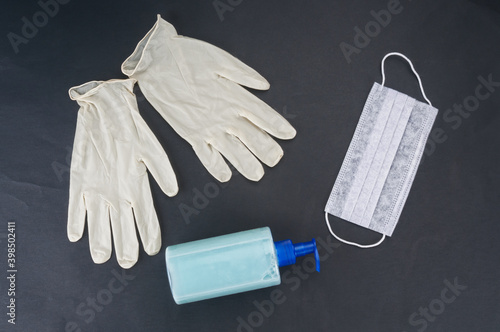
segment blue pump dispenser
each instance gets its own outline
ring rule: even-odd
[[[296,257],[304,256],[305,255],[314,253],[315,257],[316,265],[316,271],[320,273],[320,265],[319,254],[317,248],[315,239],[310,240],[312,241],[294,244],[293,244],[291,240],[276,241],[274,242],[276,250],[278,262],[279,267],[295,264],[296,262]]]

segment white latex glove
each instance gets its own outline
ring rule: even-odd
[[[250,180],[258,181],[264,175],[264,169],[255,156],[270,167],[276,165],[283,155],[283,150],[267,133],[281,139],[292,139],[297,131],[279,114],[240,85],[261,90],[267,90],[270,84],[254,70],[226,52],[206,42],[177,35],[175,28],[158,15],[157,22],[144,38],[138,44],[134,52],[122,65],[123,73],[138,80],[141,90],[147,99],[178,134],[191,144],[198,157],[211,174],[221,182],[229,181],[231,175],[231,171],[221,154],[241,173]]]
[[[146,168],[148,168],[164,192],[169,196],[174,196],[178,190],[176,178],[166,153],[139,113],[133,89],[135,79],[126,80],[94,81],[69,89],[70,98],[77,101],[80,106],[77,123],[71,165],[69,206],[67,232],[69,240],[73,242],[79,240],[82,236],[87,214],[89,245],[93,261],[98,264],[105,262],[111,257],[111,230],[118,263],[124,268],[131,268],[137,261],[139,248],[135,225],[136,224],[145,250],[150,256],[159,252],[161,245],[161,234],[158,220],[153,204]]]

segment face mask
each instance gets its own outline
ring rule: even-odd
[[[420,78],[409,59],[400,53],[389,53],[382,59],[382,84],[374,83],[370,92],[343,163],[325,208],[325,219],[330,231],[339,241],[363,248],[369,248],[380,244],[386,236],[392,235],[408,195],[424,150],[425,144],[438,111],[426,97]],[[402,93],[384,86],[385,81],[384,62],[391,55],[400,56],[408,62],[419,83],[422,94],[428,104],[420,102]],[[375,244],[365,245],[343,240],[333,233],[328,218],[328,213],[358,225],[383,234],[382,238]]]

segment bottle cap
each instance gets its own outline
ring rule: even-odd
[[[315,239],[310,240],[312,241],[306,242],[293,244],[291,240],[276,241],[274,242],[277,254],[278,262],[279,267],[290,265],[296,263],[296,257],[304,256],[305,255],[314,253],[315,257],[316,265],[316,271],[320,272],[320,261]]]

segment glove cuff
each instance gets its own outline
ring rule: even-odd
[[[132,78],[127,79],[114,79],[106,81],[91,81],[78,86],[73,87],[68,90],[68,92],[70,99],[78,101],[83,100],[97,93],[101,89],[105,86],[112,84],[121,84],[125,86],[129,91],[133,93],[133,87],[136,82],[136,80]]]
[[[177,32],[173,25],[162,19],[158,13],[156,22],[153,26],[137,45],[134,51],[122,64],[121,69],[124,74],[130,77],[146,69],[153,60],[151,56],[147,56],[151,47],[160,48],[162,44],[166,43],[168,38],[178,36]]]

